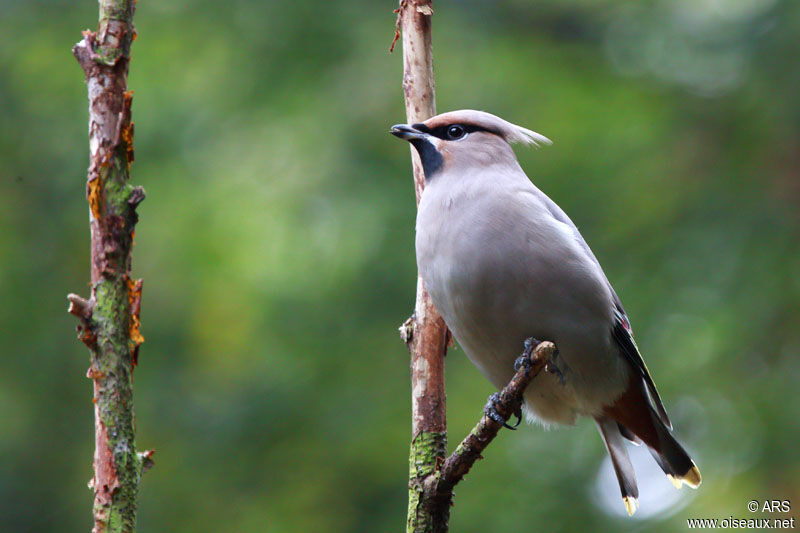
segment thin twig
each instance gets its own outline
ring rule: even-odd
[[[481,454],[497,435],[502,425],[485,414],[476,426],[445,461],[439,472],[438,481],[435,485],[435,491],[438,498],[452,499],[452,489],[467,474],[474,463],[481,458]],[[499,415],[507,420],[514,414],[520,413],[524,391],[531,382],[547,364],[554,352],[555,346],[552,342],[544,341],[526,348],[523,357],[528,357],[531,364],[522,364],[510,382],[499,394],[499,400],[495,400],[494,407]]]
[[[449,527],[449,511],[453,503],[453,488],[462,480],[490,443],[494,440],[504,423],[484,414],[478,423],[450,456],[442,460],[435,470],[428,473],[421,482],[422,492],[419,498],[419,516],[425,520],[418,521],[419,528],[412,531],[440,533],[447,532]],[[555,350],[555,345],[548,341],[539,342],[528,339],[521,357],[517,361],[517,371],[509,383],[497,394],[490,398],[490,402],[485,409],[491,408],[503,420],[509,420],[512,415],[521,416],[521,407],[525,390],[542,369],[547,369]]]

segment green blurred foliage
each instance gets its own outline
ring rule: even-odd
[[[143,344],[135,380],[138,445],[156,449],[156,465],[142,480],[139,531],[398,531],[405,524],[409,405],[408,355],[395,329],[412,310],[415,280],[413,245],[414,204],[407,146],[387,134],[388,126],[404,120],[400,52],[387,53],[394,27],[393,2],[175,2],[139,2],[129,86],[135,90],[136,156],[132,180],[148,190],[135,236],[134,273],[144,279]],[[483,108],[553,138],[552,148],[517,151],[530,176],[570,214],[589,241],[630,312],[642,350],[675,422],[677,435],[694,454],[705,478],[701,490],[676,492],[668,506],[645,498],[662,490],[643,475],[642,510],[628,520],[605,468],[605,450],[591,423],[547,431],[537,426],[502,434],[457,491],[452,531],[681,531],[687,517],[751,517],[744,506],[749,499],[779,498],[800,504],[799,424],[800,224],[800,4],[791,0],[657,0],[635,3],[600,0],[482,2],[437,0],[434,33],[438,108]],[[88,218],[84,192],[88,150],[85,84],[69,49],[96,20],[95,2],[5,2],[0,2],[0,336],[0,531],[86,531],[90,526],[93,425],[87,351],[74,337],[75,320],[66,314],[66,292],[88,293]],[[475,423],[490,386],[456,349],[447,364],[451,447]]]

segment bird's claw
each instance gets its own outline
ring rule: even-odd
[[[532,365],[530,357],[524,354],[516,358],[514,365],[514,370],[519,371],[523,367],[530,369]]]
[[[559,380],[559,381],[562,386],[565,384],[565,378],[563,373],[557,364],[556,361],[559,355],[557,347],[550,360],[546,363],[544,368],[546,372],[555,375]]]
[[[498,413],[495,406],[501,400],[499,392],[496,392],[490,395],[484,408],[484,412],[487,417],[506,428],[515,431],[521,422],[522,414],[519,408],[517,412],[513,413],[517,418],[516,423],[512,426],[508,424],[506,419]]]

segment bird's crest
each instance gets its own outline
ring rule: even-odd
[[[532,144],[536,146],[553,144],[551,140],[543,135],[526,128],[516,125],[489,113],[475,110],[459,110],[441,114],[433,117],[423,123],[431,129],[452,124],[458,124],[479,127],[500,136],[509,143],[519,142],[525,144]]]

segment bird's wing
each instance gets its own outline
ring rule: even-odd
[[[612,332],[612,336],[619,346],[621,352],[626,358],[641,375],[646,385],[648,394],[662,422],[671,430],[672,426],[655,385],[637,347],[633,338],[632,331],[627,317],[619,306],[615,311],[615,322]]]
[[[603,272],[597,259],[583,238],[575,225],[562,209],[546,195],[540,192],[546,207],[552,216],[557,220],[569,226],[573,229],[577,240],[587,254],[594,262],[604,277],[607,285],[612,295],[615,306],[615,321],[612,331],[612,336],[619,346],[621,352],[625,357],[641,375],[646,385],[649,396],[661,420],[671,430],[672,426],[655,385],[637,347],[633,338],[633,332],[621,301]]]

